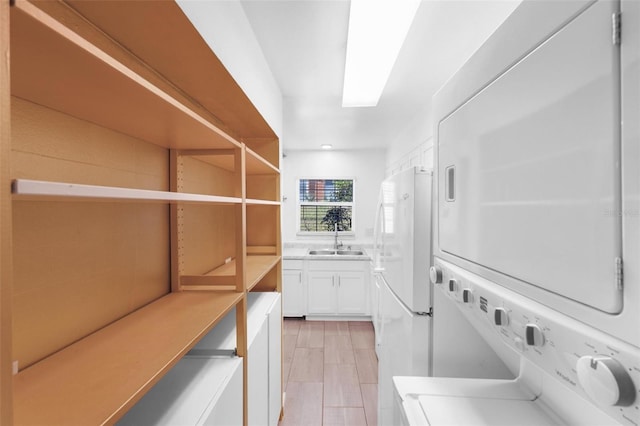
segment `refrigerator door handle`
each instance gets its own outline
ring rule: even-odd
[[[384,192],[381,186],[379,194],[379,199],[376,212],[374,232],[373,262],[374,266],[374,271],[379,272],[384,271],[383,263],[384,263],[383,259],[385,247],[386,220],[385,213]]]

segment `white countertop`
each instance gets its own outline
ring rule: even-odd
[[[310,255],[308,250],[321,249],[330,249],[331,247],[326,245],[320,246],[310,244],[304,247],[300,246],[284,246],[283,248],[282,255],[283,259],[300,260],[312,259],[315,260],[369,260],[370,257],[366,249],[360,246],[352,246],[352,250],[361,250],[365,253],[362,255]],[[340,249],[349,250],[350,245],[346,245]]]

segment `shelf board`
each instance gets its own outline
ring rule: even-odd
[[[246,273],[247,291],[251,290],[262,278],[276,266],[281,259],[281,256],[273,255],[251,255],[246,257],[246,266],[245,264]]]
[[[20,372],[14,378],[14,424],[95,424],[114,423],[127,411],[206,334],[242,299],[244,293],[226,292],[184,292],[170,294],[140,309]]]
[[[178,155],[185,156],[189,156],[217,167],[231,172],[235,172],[235,157],[236,151],[232,149],[225,149],[221,150],[182,150],[178,151]]]
[[[16,1],[11,10],[11,87],[12,95],[99,125],[167,148],[188,149],[232,148],[242,146],[228,134],[108,54],[80,36],[32,4],[25,1]]]
[[[282,204],[278,201],[267,200],[253,199],[246,199],[246,204],[249,205],[266,205],[279,206]]]
[[[246,151],[246,167],[248,175],[275,175],[279,174],[279,169],[249,148],[247,146]]]
[[[12,191],[15,199],[26,200],[34,200],[53,199],[63,201],[97,200],[108,201],[129,201],[175,203],[191,203],[220,204],[229,205],[242,203],[241,198],[196,194],[137,189],[103,186],[20,179],[15,179],[12,183]]]
[[[217,289],[226,290],[234,290],[235,288],[236,266],[235,259],[202,275],[180,275],[180,282],[185,290]]]
[[[144,63],[151,64],[155,70],[227,126],[240,141],[246,138],[262,138],[274,140],[276,135],[250,99],[212,51],[212,49],[175,1],[102,1],[68,0],[67,3],[76,11]],[[153,42],[148,38],[153,34]]]
[[[196,276],[192,275],[185,275],[181,276],[181,283],[189,289],[199,290],[202,289],[233,288],[236,274],[236,261],[234,259],[229,262],[205,274]],[[250,290],[280,261],[281,257],[276,255],[247,255],[245,267],[246,273],[247,290]]]

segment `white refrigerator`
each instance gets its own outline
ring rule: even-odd
[[[372,258],[373,284],[373,320],[376,337],[376,350],[378,357],[378,425],[391,426],[393,422],[394,394],[392,376],[430,376],[496,378],[511,378],[512,374],[456,308],[449,299],[438,294],[434,296],[428,272],[432,263],[431,238],[432,171],[421,167],[414,167],[386,179],[381,186],[374,233],[374,247]]]
[[[378,425],[391,425],[393,421],[393,394],[392,375],[431,375],[429,351],[431,335],[429,268],[431,256],[431,193],[432,171],[421,168],[411,168],[385,180],[381,185],[374,232],[374,247],[372,261],[374,291],[379,293],[373,297],[377,304],[373,318],[376,335],[376,349],[378,356]]]

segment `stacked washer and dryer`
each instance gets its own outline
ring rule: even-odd
[[[524,0],[504,23],[435,96],[433,263],[431,274],[434,290],[454,303],[517,377],[512,380],[428,377],[394,377],[395,401],[395,424],[536,425],[554,424],[639,425],[640,417],[640,3],[636,0]]]

